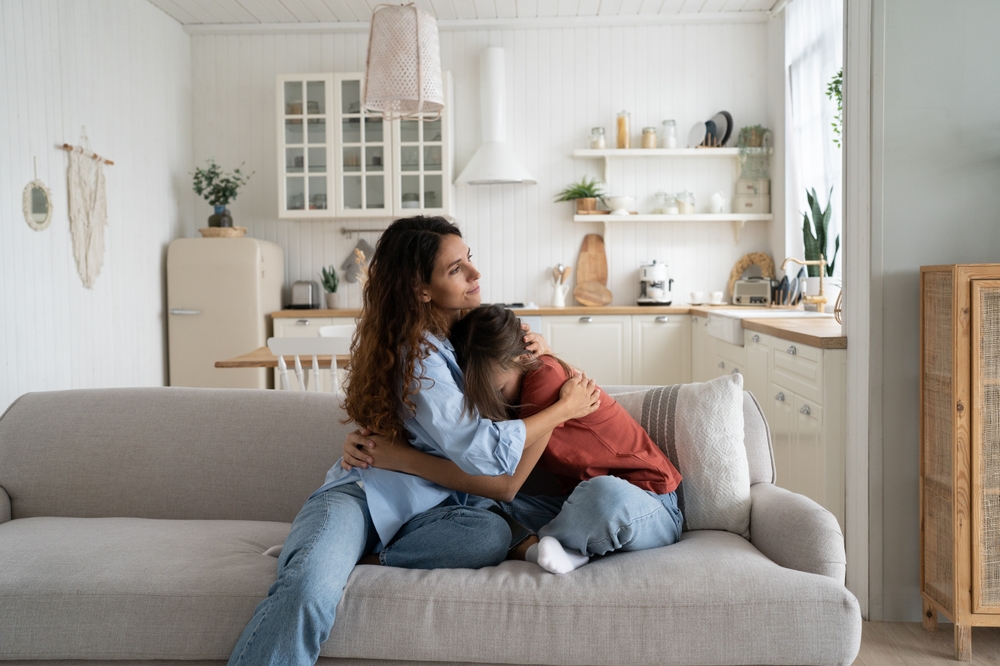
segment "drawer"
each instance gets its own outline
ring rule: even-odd
[[[730,362],[728,365],[744,366],[746,362],[746,355],[745,348],[722,340],[716,339],[715,349],[718,356],[722,357]]]
[[[274,337],[307,337],[318,336],[319,328],[337,323],[351,323],[353,321],[345,318],[317,317],[304,316],[300,318],[279,318],[273,320]]]
[[[790,343],[782,340],[774,339],[772,343],[772,381],[783,385],[808,400],[819,402],[823,400],[822,389],[823,383],[821,350],[810,346]]]
[[[749,358],[750,352],[768,352],[772,345],[772,338],[766,334],[748,330],[744,330],[744,349]],[[775,346],[780,346],[781,340],[774,339]]]
[[[719,376],[733,374],[741,374],[745,375],[746,371],[745,364],[737,362],[725,357],[720,356],[716,358],[715,376]]]

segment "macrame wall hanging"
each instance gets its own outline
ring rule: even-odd
[[[104,231],[107,224],[107,205],[103,167],[105,163],[112,166],[113,162],[93,153],[84,128],[81,134],[80,145],[74,146],[64,143],[61,147],[69,152],[68,183],[70,229],[72,237],[74,254],[79,274],[85,287],[91,290],[103,266],[104,250]]]

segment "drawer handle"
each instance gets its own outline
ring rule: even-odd
[[[795,355],[797,354],[797,350],[795,346],[791,344],[786,351],[789,355]]]
[[[668,323],[669,319],[667,316],[658,316],[654,319],[656,323]]]
[[[579,322],[582,323],[592,323],[593,321],[593,317],[589,316],[584,316],[579,318]]]
[[[734,368],[731,374],[741,374],[738,368]]]
[[[725,367],[725,362],[720,362],[718,365],[718,366],[720,369],[724,369]]]
[[[783,392],[779,392],[774,398],[778,401],[784,402],[785,400],[785,396]]]
[[[695,316],[695,317],[692,318],[692,323],[694,324],[698,324],[699,320],[699,318]]]
[[[201,314],[201,310],[183,309],[179,309],[173,308],[169,310],[171,315],[197,315]]]
[[[310,320],[306,319],[300,319],[296,321],[296,325],[299,326],[306,326],[310,325]]]
[[[800,410],[800,413],[805,415],[807,416],[811,415],[811,410],[809,406],[810,405],[803,405]]]
[[[759,343],[760,341],[760,336],[756,334],[752,336],[751,341],[755,343]]]

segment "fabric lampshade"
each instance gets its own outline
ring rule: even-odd
[[[370,29],[365,77],[364,109],[382,114],[389,119],[413,116],[417,114],[439,114],[444,105],[444,93],[442,81],[439,40],[436,19],[412,3],[405,5],[378,5],[373,12]]]

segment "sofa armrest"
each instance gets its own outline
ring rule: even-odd
[[[750,542],[763,554],[780,566],[810,573],[821,574],[832,578],[844,584],[846,572],[846,555],[844,539],[839,525],[834,515],[807,497],[767,483],[759,483],[751,487],[751,504]]]
[[[12,520],[12,514],[11,501],[9,495],[3,487],[0,487],[0,524]]]

